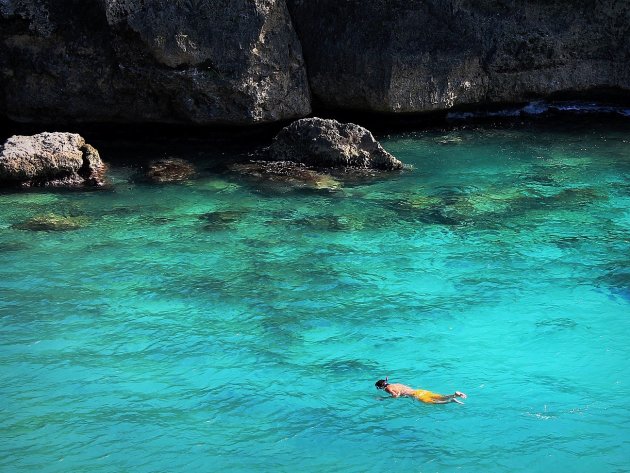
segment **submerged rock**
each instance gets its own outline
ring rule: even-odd
[[[389,207],[397,212],[402,220],[416,221],[428,224],[434,224],[450,226],[458,226],[474,224],[490,225],[494,221],[500,222],[515,204],[519,202],[520,195],[511,191],[496,192],[464,192],[450,191],[440,195],[414,195],[402,200],[391,203]]]
[[[185,160],[177,158],[166,158],[151,162],[149,165],[145,175],[146,180],[157,183],[182,182],[190,178],[197,172],[193,164]]]
[[[204,230],[211,231],[222,230],[238,222],[247,212],[243,210],[220,210],[208,212],[199,216],[199,220],[205,221]]]
[[[368,130],[358,125],[350,123],[343,124],[335,120],[316,118],[309,118],[295,121],[280,132],[274,139],[269,151],[271,159],[275,161],[293,161],[320,168],[331,168],[346,167],[351,168],[389,170],[401,169],[403,165],[400,161],[383,149]]]
[[[70,187],[85,186],[99,186],[103,184],[103,178],[105,167],[96,149],[85,142],[84,138],[77,134],[69,133],[50,133],[46,132],[31,136],[15,135],[8,139],[0,148],[0,185],[28,187],[33,186],[66,186]]]
[[[24,242],[0,242],[0,254],[11,252],[16,252],[25,250],[29,248]]]
[[[341,187],[340,182],[327,174],[321,173],[303,164],[289,161],[253,161],[246,163],[239,163],[231,166],[230,170],[244,176],[271,183],[275,183],[286,186],[291,188],[334,191]]]
[[[86,217],[76,216],[64,216],[50,213],[34,216],[26,221],[12,226],[12,228],[21,230],[38,231],[64,231],[75,230],[81,228],[87,224],[88,220]]]
[[[615,269],[610,271],[605,275],[599,278],[598,279],[598,283],[604,287],[606,287],[613,293],[623,298],[628,301],[630,301],[630,271],[624,268],[626,261],[622,261]],[[618,269],[623,268],[625,269]]]
[[[325,215],[315,215],[295,220],[294,219],[293,224],[310,230],[330,232],[359,230],[363,228],[363,225],[361,221],[351,216]]]
[[[397,200],[386,203],[386,207],[395,212],[400,220],[411,222],[417,222],[425,224],[433,224],[451,226],[458,226],[464,224],[468,216],[454,211],[453,207],[443,199],[431,196],[423,197],[416,196],[409,200]]]

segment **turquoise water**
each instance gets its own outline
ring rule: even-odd
[[[146,185],[130,180],[135,169],[113,166],[111,189],[95,192],[0,193],[0,434],[0,470],[8,472],[120,472],[207,471],[226,468],[243,471],[373,471],[398,467],[420,472],[478,471],[489,472],[549,471],[622,472],[630,465],[630,263],[630,125],[601,126],[583,124],[564,127],[478,128],[383,136],[383,146],[414,168],[385,178],[347,181],[339,190],[317,191],[258,185],[229,174],[203,172],[199,178],[182,185]],[[457,389],[469,394],[465,405],[425,405],[410,399],[384,399],[373,383],[388,374],[391,380],[447,394]],[[54,232],[20,230],[29,217],[52,212],[77,219],[83,228]]]

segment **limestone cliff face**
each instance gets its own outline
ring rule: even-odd
[[[0,0],[0,107],[7,116],[18,121],[58,122],[64,121],[165,122],[209,124],[249,124],[276,121],[305,115],[310,112],[310,98],[301,50],[284,0]]]
[[[581,92],[599,88],[617,89],[630,96],[630,0],[145,0],[0,0],[0,115],[20,121],[51,122],[143,122],[217,124],[254,124],[307,116],[310,112],[310,93],[321,104],[330,108],[388,112],[422,112],[448,109],[456,105],[527,101],[560,92]]]
[[[304,51],[312,94],[315,100],[327,107],[388,112],[418,112],[448,109],[454,105],[525,101],[559,92],[582,92],[597,88],[618,88],[630,93],[630,2],[625,0],[349,0],[287,0]]]

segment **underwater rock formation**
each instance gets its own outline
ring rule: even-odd
[[[290,119],[310,114],[310,98],[300,44],[296,35],[284,0],[1,0],[0,8],[0,114],[17,121],[36,122],[145,122],[214,124],[250,124]]]
[[[271,185],[276,184],[282,188],[311,190],[322,191],[334,191],[340,189],[341,183],[330,175],[318,172],[310,168],[303,164],[290,161],[252,161],[247,163],[238,163],[231,166],[230,170],[242,176],[252,179],[258,184],[267,184]]]
[[[76,230],[81,228],[87,224],[87,217],[63,216],[50,213],[35,216],[22,223],[15,224],[11,227],[19,230],[40,231],[63,231]]]
[[[355,124],[349,123],[343,124],[337,121],[318,118],[310,118],[295,121],[281,131],[274,139],[269,151],[271,159],[277,161],[293,161],[316,167],[329,168],[336,168],[343,167],[368,169],[390,170],[401,169],[404,165],[393,156],[383,149],[368,130]]]
[[[14,135],[0,146],[0,185],[25,187],[34,186],[98,186],[103,184],[103,176],[105,167],[97,151],[90,145],[80,135],[71,133],[50,133],[46,132],[31,136]]]
[[[216,211],[211,211],[199,216],[199,220],[205,222],[203,229],[210,232],[224,230],[237,223],[248,213],[244,210],[214,210]]]
[[[363,223],[359,218],[351,216],[327,215],[313,215],[305,218],[296,219],[291,222],[294,225],[308,230],[320,232],[337,232],[361,230],[363,227]]]
[[[151,182],[158,183],[167,183],[184,181],[192,177],[196,171],[193,164],[185,160],[177,158],[166,158],[150,162],[148,168],[144,176],[145,179]]]

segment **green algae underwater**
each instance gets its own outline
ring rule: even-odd
[[[413,168],[377,178],[335,180],[335,185],[309,188],[283,183],[261,183],[211,169],[182,184],[150,185],[133,180],[134,168],[112,165],[110,188],[95,192],[40,191],[0,194],[0,410],[0,470],[8,472],[206,471],[227,468],[242,471],[371,471],[397,467],[420,472],[476,471],[497,472],[541,471],[622,472],[630,465],[630,320],[630,122],[606,124],[590,122],[512,127],[475,126],[443,131],[410,132],[380,137],[384,147]],[[465,405],[425,405],[410,399],[387,399],[373,384],[387,375],[394,381],[446,394],[458,389],[469,394]]]

